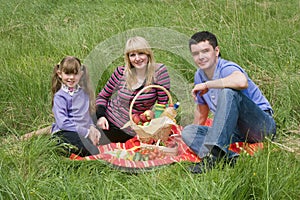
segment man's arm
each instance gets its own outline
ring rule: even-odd
[[[206,89],[215,88],[230,88],[238,90],[242,90],[247,88],[248,86],[248,81],[246,75],[239,71],[235,71],[228,76],[220,79],[212,80],[203,83],[197,84],[195,85],[192,91],[193,96],[195,97],[196,93],[199,91],[205,91]]]
[[[247,88],[248,86],[248,81],[246,75],[239,71],[234,71],[228,76],[221,79],[214,80],[210,81],[207,81],[206,84],[208,88],[230,88],[238,90],[242,90]]]
[[[209,111],[209,109],[208,105],[206,105],[198,104],[195,109],[194,118],[194,124],[200,125],[204,125],[207,119]]]

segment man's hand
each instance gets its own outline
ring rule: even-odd
[[[192,90],[192,95],[194,98],[195,100],[196,98],[197,94],[200,90],[200,96],[201,96],[208,92],[208,88],[206,84],[207,83],[199,83],[201,84],[196,84]]]

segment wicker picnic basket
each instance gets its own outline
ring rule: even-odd
[[[169,91],[163,87],[158,85],[149,85],[140,90],[133,99],[130,105],[129,115],[130,121],[130,126],[136,133],[138,137],[141,142],[147,142],[153,139],[156,140],[167,141],[171,132],[171,126],[175,124],[174,120],[169,118],[165,116],[157,118],[151,120],[150,124],[147,126],[143,126],[135,124],[132,117],[132,111],[134,103],[140,94],[147,90],[151,88],[157,88],[162,90],[168,95],[170,104],[173,104],[172,99],[172,98]]]

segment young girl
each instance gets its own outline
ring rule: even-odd
[[[52,126],[52,135],[60,138],[59,143],[67,143],[73,145],[78,148],[72,149],[67,149],[71,152],[83,156],[98,154],[99,152],[96,146],[99,142],[100,136],[100,132],[96,128],[93,122],[91,115],[95,110],[95,106],[94,94],[91,89],[89,83],[89,79],[87,69],[84,65],[82,65],[79,59],[71,56],[67,56],[57,65],[54,68],[52,80],[52,110],[55,118],[55,122]]]

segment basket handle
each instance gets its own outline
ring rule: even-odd
[[[172,98],[170,93],[165,87],[158,85],[149,85],[145,87],[139,91],[133,99],[130,105],[129,114],[130,120],[133,124],[134,123],[132,117],[132,111],[134,103],[140,94],[146,90],[150,88],[157,88],[162,90],[167,94],[169,98],[170,104],[173,104]]]

